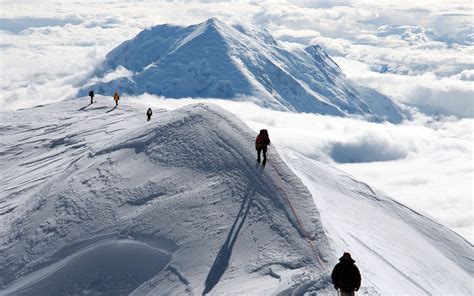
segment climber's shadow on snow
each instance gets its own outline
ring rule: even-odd
[[[255,165],[255,169],[260,172],[263,172],[265,168],[265,165],[259,164],[261,163],[256,163]]]
[[[248,194],[244,198],[242,203],[238,214],[230,230],[225,242],[218,253],[214,262],[209,272],[205,282],[205,288],[202,295],[204,295],[210,292],[219,281],[222,276],[228,267],[233,247],[237,240],[240,231],[245,221],[251,207],[253,196],[255,194],[255,190],[251,190],[253,191],[248,191]]]
[[[116,109],[117,109],[117,106],[114,106],[114,107],[107,111],[105,112],[107,113],[111,112]]]
[[[89,103],[89,104],[80,108],[79,111],[82,111],[86,109],[93,104],[91,103]]]

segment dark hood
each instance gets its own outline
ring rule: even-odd
[[[351,264],[355,263],[355,260],[351,259],[353,258],[346,257],[342,256],[344,257],[339,258],[339,261],[342,263],[353,263]]]

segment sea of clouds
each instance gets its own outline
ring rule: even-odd
[[[368,123],[361,120],[304,114],[294,114],[263,110],[251,104],[247,105],[221,103],[245,120],[255,131],[263,125],[269,128],[275,142],[288,146],[312,158],[331,163],[365,181],[376,186],[405,203],[432,216],[451,227],[474,242],[473,226],[474,222],[472,202],[473,190],[474,45],[473,9],[471,1],[337,1],[221,2],[217,3],[142,1],[76,1],[1,0],[0,31],[0,110],[13,110],[71,98],[90,77],[94,69],[114,47],[150,26],[165,23],[188,25],[200,22],[215,16],[225,21],[264,26],[279,40],[289,46],[294,43],[321,45],[340,66],[349,79],[377,89],[397,101],[416,106],[429,115],[423,115],[412,109],[413,119],[400,125]],[[160,105],[177,104],[174,100],[158,100]],[[140,98],[152,105],[152,98],[145,96]],[[244,112],[248,107],[255,112]],[[452,115],[447,117],[438,114]]]

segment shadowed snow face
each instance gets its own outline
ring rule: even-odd
[[[105,293],[109,295],[127,295],[145,281],[153,277],[167,265],[171,259],[169,255],[164,252],[137,241],[129,240],[107,240],[84,248],[34,273],[30,274],[17,284],[9,288],[6,292],[18,295],[71,295],[84,294],[99,295]]]

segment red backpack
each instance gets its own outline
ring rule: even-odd
[[[256,149],[262,148],[270,144],[270,140],[269,137],[268,132],[266,129],[262,129],[256,139]]]

